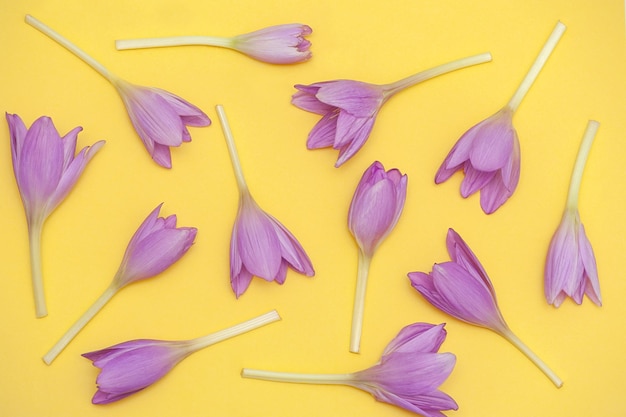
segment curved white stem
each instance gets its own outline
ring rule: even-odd
[[[371,261],[371,257],[364,254],[362,250],[359,249],[357,279],[355,294],[353,310],[349,352],[356,353],[360,353],[360,343],[362,331],[364,311],[364,306],[367,283]]]
[[[242,195],[248,193],[248,188],[244,177],[243,172],[234,140],[224,109],[222,105],[217,105],[216,109],[222,128],[223,133],[225,138],[229,153],[234,172],[239,190]]]
[[[222,37],[200,36],[177,36],[173,37],[149,38],[115,40],[115,45],[117,50],[139,49],[178,46],[199,45],[223,47],[228,48],[232,48],[233,41],[232,38]]]
[[[577,209],[578,203],[578,199],[582,177],[585,166],[590,150],[599,127],[599,122],[591,120],[588,123],[581,142],[571,177],[570,182],[566,206],[567,209],[573,210]]]
[[[38,221],[31,224],[29,224],[29,244],[30,254],[31,276],[33,291],[36,315],[37,318],[45,317],[48,313],[46,303],[43,285],[43,280],[41,254],[41,235],[43,223]]]
[[[296,373],[278,372],[245,368],[243,368],[241,374],[242,377],[247,378],[264,380],[278,382],[301,383],[311,384],[350,385],[350,383],[353,378],[353,374],[314,374]]]

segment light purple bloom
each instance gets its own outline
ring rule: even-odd
[[[42,317],[47,314],[41,274],[40,247],[41,230],[46,219],[65,198],[75,185],[87,164],[103,145],[105,141],[99,141],[90,147],[84,147],[76,156],[77,135],[83,129],[78,126],[61,138],[51,119],[45,116],[38,118],[28,129],[19,116],[6,113],[6,118],[9,128],[12,160],[14,173],[26,214],[30,240],[32,275],[37,316]]]
[[[402,329],[396,337],[386,347],[379,362],[368,369],[348,374],[300,374],[244,369],[242,373],[244,377],[286,382],[320,384],[334,384],[349,385],[370,393],[376,400],[394,405],[427,417],[444,417],[443,410],[455,410],[459,407],[451,397],[438,389],[451,373],[457,360],[452,353],[437,353],[446,336],[446,332],[443,324],[435,325],[424,323],[415,323]]]
[[[435,177],[435,183],[439,184],[450,178],[456,171],[460,170],[464,172],[465,176],[461,184],[461,195],[465,198],[480,190],[480,204],[485,213],[490,214],[499,208],[514,192],[518,184],[520,172],[520,147],[518,137],[512,123],[513,112],[506,108],[497,113],[468,130],[456,143],[440,167]]]
[[[232,48],[260,61],[276,64],[290,64],[303,62],[309,60],[312,55],[310,49],[311,43],[304,37],[311,34],[312,30],[309,26],[301,24],[283,24],[265,28],[246,34],[236,36],[232,38]]]

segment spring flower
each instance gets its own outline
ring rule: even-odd
[[[232,232],[230,250],[230,274],[231,286],[237,298],[246,291],[250,284],[253,276],[283,284],[286,278],[287,268],[290,267],[298,272],[307,276],[314,276],[314,271],[311,262],[301,245],[293,235],[276,219],[261,209],[255,201],[249,191],[242,170],[231,129],[222,106],[218,104],[216,108],[227,144],[239,191],[239,208]]]
[[[267,371],[243,368],[242,377],[282,382],[322,384],[348,385],[368,392],[378,401],[385,402],[428,417],[443,417],[442,410],[455,410],[459,407],[452,398],[438,389],[452,371],[457,358],[451,353],[437,353],[446,336],[444,325],[435,325],[424,323],[417,323],[404,327],[385,349],[379,362],[368,369],[348,374],[302,374]]]
[[[188,142],[192,139],[186,126],[198,127],[210,125],[211,121],[200,109],[183,99],[164,90],[134,85],[116,76],[78,47],[44,24],[31,16],[27,14],[26,22],[51,38],[74,54],[89,65],[112,84],[120,95],[129,115],[132,124],[150,155],[156,163],[166,168],[172,168],[170,146],[178,147],[184,142]]]
[[[589,121],[578,154],[572,176],[566,205],[561,222],[552,239],[549,248],[545,268],[545,296],[548,303],[556,307],[560,306],[566,297],[571,297],[577,304],[581,304],[585,294],[598,306],[602,306],[596,261],[593,250],[580,219],[578,208],[578,198],[584,167],[599,125],[597,121]]]
[[[116,48],[120,50],[189,45],[201,45],[223,47],[238,51],[250,57],[263,62],[275,64],[290,64],[304,62],[311,58],[310,43],[305,37],[311,34],[312,30],[309,26],[301,24],[283,24],[265,28],[249,33],[232,37],[192,36],[185,36],[158,38],[116,40]]]
[[[158,216],[162,205],[158,205],[149,215],[140,226],[131,239],[129,243],[117,272],[109,286],[94,303],[74,324],[45,355],[43,359],[46,364],[50,364],[78,333],[120,289],[132,283],[152,277],[164,271],[184,255],[193,243],[197,232],[197,228],[189,227],[176,227],[177,220],[176,215],[171,215],[165,218]]]
[[[466,198],[480,190],[480,202],[482,210],[490,215],[511,197],[518,184],[520,172],[520,147],[517,133],[511,119],[552,52],[566,28],[562,23],[558,22],[534,63],[510,101],[498,112],[471,128],[461,136],[441,165],[435,176],[435,183],[439,184],[447,180],[457,171],[462,170],[465,174],[460,190],[462,197]]]
[[[514,334],[505,322],[497,303],[495,291],[491,282],[481,263],[463,240],[453,229],[449,229],[446,241],[447,249],[452,261],[434,265],[431,273],[413,272],[408,274],[412,286],[430,303],[442,311],[458,319],[474,325],[489,329],[503,337],[515,346],[531,360],[558,387],[562,386],[562,380]]]
[[[196,339],[180,341],[171,341],[142,339],[129,341],[115,345],[105,349],[87,353],[82,355],[93,362],[93,365],[102,369],[96,380],[98,389],[91,401],[95,404],[105,404],[117,401],[150,386],[164,376],[182,360],[194,352],[214,344],[260,327],[280,319],[278,312],[273,311],[228,328]]]
[[[353,314],[350,347],[350,351],[358,353],[359,349],[362,327],[365,294],[370,263],[376,249],[396,225],[405,204],[408,178],[397,169],[386,171],[381,163],[376,161],[364,173],[357,187],[350,206],[348,217],[349,230],[355,238],[359,247],[358,275]]]
[[[104,144],[104,141],[99,141],[90,147],[85,147],[76,156],[77,135],[83,128],[76,127],[64,136],[60,136],[50,118],[45,116],[38,118],[28,130],[19,116],[6,113],[9,128],[12,160],[14,173],[25,211],[29,234],[31,270],[36,316],[43,317],[48,314],[44,295],[41,260],[41,236],[43,225],[48,217],[65,198],[75,185],[87,164]]]
[[[298,91],[292,96],[292,103],[301,109],[318,114],[324,117],[315,125],[309,134],[307,142],[307,149],[314,149],[332,147],[340,152],[335,166],[339,167],[353,156],[367,141],[381,107],[395,94],[411,86],[443,74],[466,67],[490,61],[492,57],[488,52],[458,60],[429,69],[392,83],[379,85],[350,80],[340,80],[320,82],[309,85],[294,85]]]

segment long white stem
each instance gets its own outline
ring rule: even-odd
[[[25,22],[34,27],[46,35],[71,52],[99,73],[105,78],[111,82],[113,82],[117,78],[112,74],[101,64],[81,49],[64,37],[40,21],[30,15],[26,15]]]
[[[116,40],[115,45],[117,50],[152,48],[176,46],[198,45],[213,46],[231,48],[233,43],[232,38],[224,37],[198,36],[176,36],[174,37],[148,38],[130,39]]]
[[[49,365],[50,365],[59,354],[82,329],[101,309],[113,296],[119,288],[115,285],[111,284],[83,315],[78,319],[58,341],[43,357],[44,362]]]
[[[356,353],[360,353],[360,343],[361,339],[363,322],[365,297],[370,264],[371,264],[371,257],[364,254],[362,250],[359,249],[358,261],[357,278],[353,310],[351,331],[350,340],[350,352]]]
[[[353,374],[312,374],[296,373],[278,372],[245,368],[243,368],[240,376],[247,378],[264,380],[278,382],[301,383],[312,384],[349,385],[349,382],[353,379]]]
[[[599,127],[599,122],[591,120],[588,123],[581,142],[571,177],[568,194],[566,208],[576,210],[578,205],[578,198],[584,169],[590,150]]]
[[[232,133],[224,109],[222,105],[217,105],[216,109],[222,128],[223,133],[225,138],[238,187],[241,195],[248,193],[248,189],[244,176]]]
[[[41,256],[41,235],[43,223],[39,221],[29,224],[29,242],[30,254],[31,276],[34,299],[36,315],[37,318],[45,317],[48,313],[46,303],[43,285],[42,263]]]
[[[557,376],[555,372],[550,369],[544,362],[509,329],[508,328],[500,331],[499,334],[501,335],[511,343],[525,355],[529,359],[552,381],[554,385],[558,388],[562,387],[563,381]]]
[[[522,100],[525,96],[536,79],[539,73],[546,63],[561,37],[566,29],[566,27],[560,20],[556,25],[548,39],[528,72],[515,93],[509,101],[508,105],[514,113],[519,106]]]

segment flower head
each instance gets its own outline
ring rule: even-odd
[[[246,34],[236,36],[232,38],[232,48],[249,56],[260,61],[275,64],[288,64],[304,62],[311,58],[312,55],[310,49],[311,43],[305,37],[311,34],[312,30],[309,26],[301,24],[283,24],[265,28]]]

